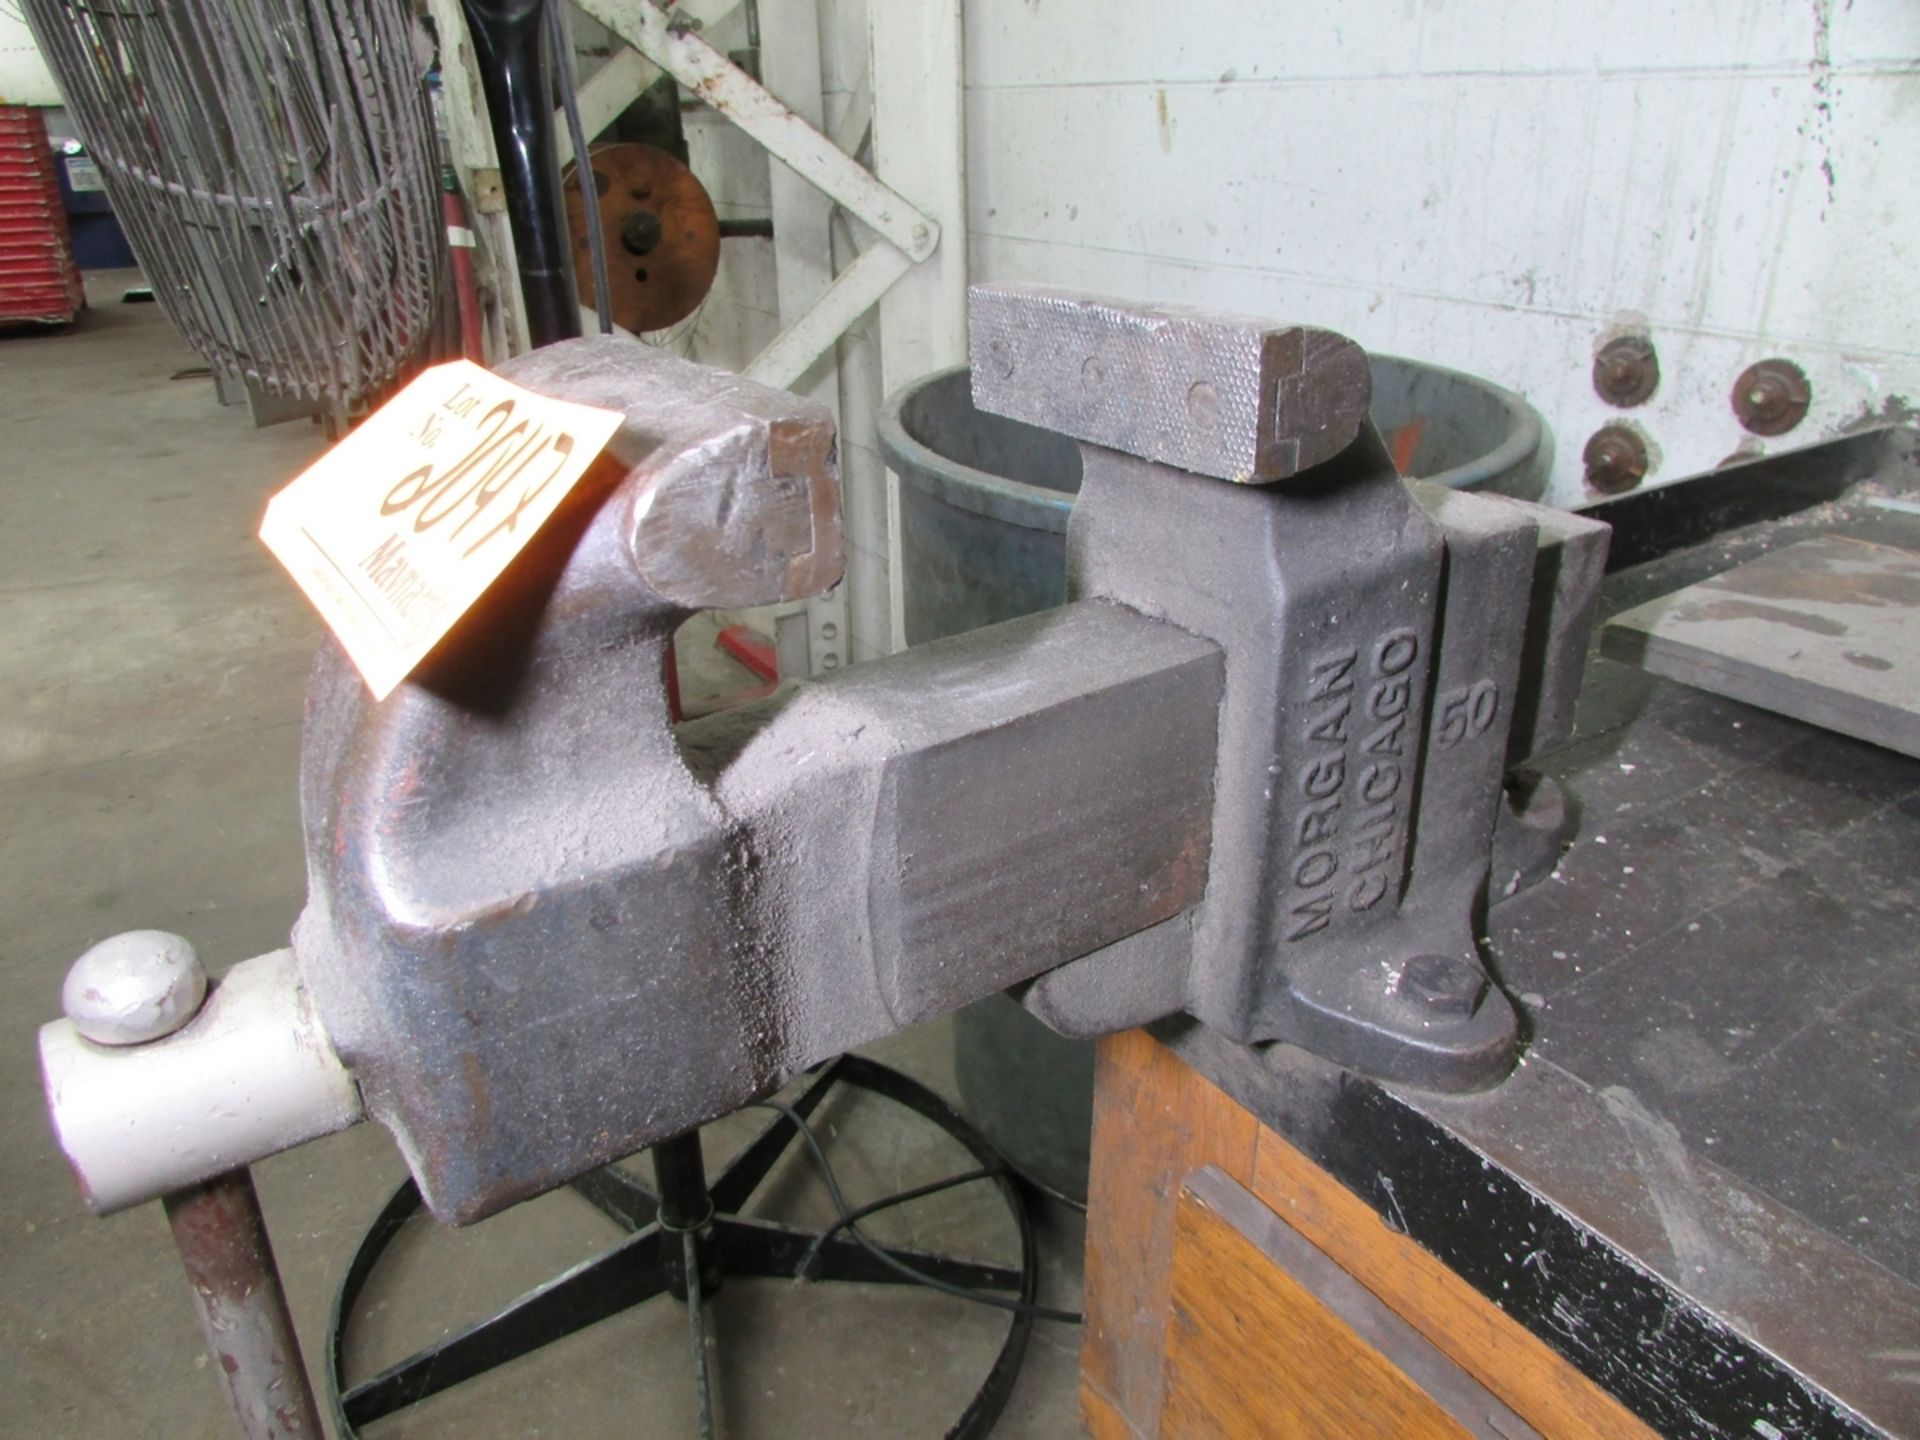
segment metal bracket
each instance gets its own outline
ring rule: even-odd
[[[847,154],[694,31],[676,29],[666,15],[647,0],[580,0],[582,9],[756,140],[774,157],[864,222],[878,237],[797,320],[783,330],[742,372],[750,379],[779,388],[790,386],[914,264],[933,254],[941,239],[939,224]]]

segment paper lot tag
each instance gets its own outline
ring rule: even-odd
[[[259,533],[352,657],[376,699],[385,699],[501,573],[589,467],[624,419],[620,413],[538,396],[464,359],[427,370],[270,500]]]

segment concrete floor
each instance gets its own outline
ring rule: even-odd
[[[0,946],[0,1435],[27,1437],[219,1437],[232,1434],[157,1204],[98,1221],[83,1213],[47,1126],[38,1079],[34,1030],[57,1013],[64,969],[89,944],[126,928],[155,927],[188,935],[214,970],[283,944],[304,892],[295,792],[302,693],[318,622],[252,534],[265,498],[322,449],[320,431],[303,423],[257,431],[243,413],[219,408],[206,378],[169,378],[198,362],[155,307],[118,303],[127,275],[94,276],[93,307],[71,333],[0,336]],[[922,1292],[756,1282],[733,1285],[712,1306],[723,1407],[733,1436],[941,1436],[987,1367],[1004,1324],[998,1314]],[[681,1437],[693,1432],[683,1314],[659,1301],[368,1429],[372,1437]],[[573,1196],[560,1193],[458,1233],[422,1222],[403,1234],[348,1345],[352,1379],[395,1360],[612,1242],[613,1229]],[[257,1166],[259,1185],[308,1359],[317,1361],[334,1288],[360,1233],[405,1171],[384,1131],[368,1124]],[[833,1160],[854,1203],[968,1167],[957,1146],[900,1121],[884,1103],[850,1096],[823,1109]],[[1078,1328],[1041,1323],[999,1437],[1073,1435]],[[878,1238],[1002,1260],[1012,1227],[979,1186],[875,1219]],[[1046,1215],[1043,1302],[1077,1306],[1082,1231],[1075,1215]],[[948,1030],[933,1025],[874,1052],[952,1095]],[[797,1153],[774,1175],[764,1212],[822,1224],[832,1211]],[[710,1161],[743,1132],[737,1120],[708,1132]],[[725,669],[689,667],[724,687]]]

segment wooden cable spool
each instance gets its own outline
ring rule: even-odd
[[[590,163],[599,199],[601,228],[607,254],[612,315],[618,325],[635,332],[660,330],[693,314],[710,290],[717,271],[721,241],[718,218],[709,195],[691,171],[667,151],[639,143],[617,143],[591,148]],[[569,166],[564,177],[564,195],[574,253],[578,294],[590,305],[594,287],[578,164]]]

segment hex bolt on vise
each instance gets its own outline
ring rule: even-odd
[[[1516,1055],[1517,1020],[1474,943],[1485,908],[1552,869],[1564,814],[1555,791],[1515,767],[1568,737],[1605,551],[1607,527],[1546,508],[1401,480],[1370,424],[1367,358],[1336,334],[1018,287],[976,287],[971,303],[975,404],[1082,440],[1085,479],[1070,527],[1066,606],[907,652],[675,728],[660,675],[673,628],[695,610],[798,600],[842,573],[835,439],[823,408],[628,341],[567,340],[501,367],[519,385],[626,414],[590,485],[601,499],[563,510],[414,678],[376,704],[337,646],[323,648],[311,682],[301,770],[310,893],[290,948],[237,966],[173,1034],[125,1047],[98,1043],[70,1020],[44,1027],[41,1046],[55,1125],[92,1208],[103,1212],[185,1189],[371,1113],[396,1137],[426,1204],[440,1220],[468,1223],[742,1107],[821,1061],[1003,989],[1065,1034],[1099,1034],[1186,1012],[1249,1046],[1292,1043],[1387,1080],[1456,1091],[1497,1083]]]

